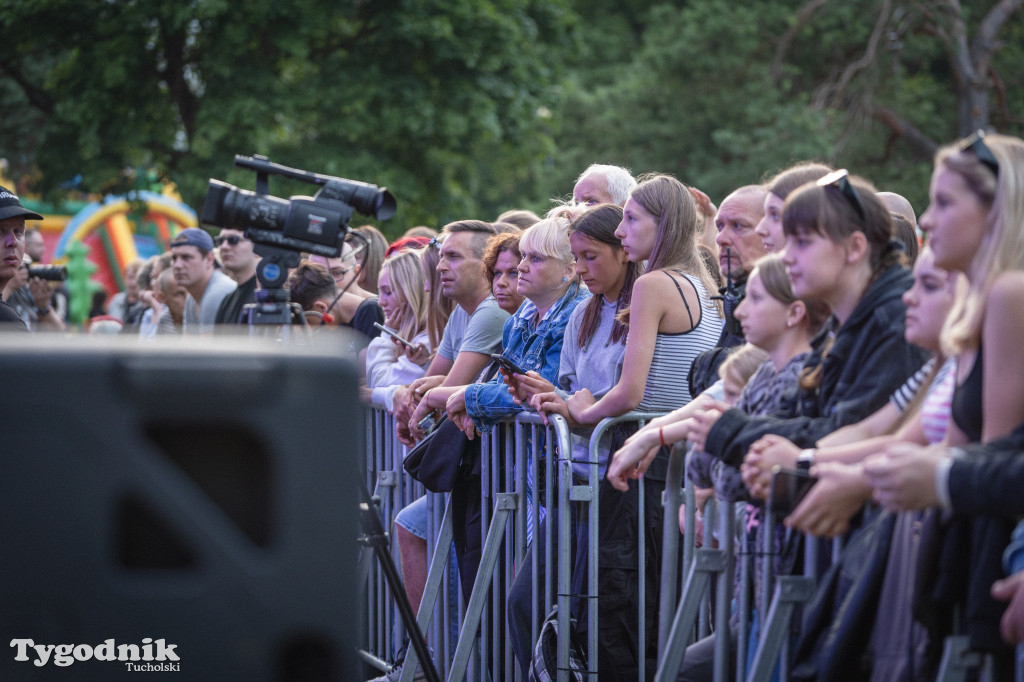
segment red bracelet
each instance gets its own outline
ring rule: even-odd
[[[667,445],[664,438],[663,433],[663,427],[659,427],[659,436],[660,442],[662,447],[665,447]]]

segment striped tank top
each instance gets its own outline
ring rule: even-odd
[[[691,400],[688,384],[688,376],[692,363],[699,354],[715,347],[721,332],[722,321],[706,289],[700,279],[688,273],[680,273],[699,296],[700,304],[699,311],[690,310],[677,279],[665,272],[675,285],[690,317],[692,328],[688,331],[674,334],[658,333],[643,399],[637,409],[641,411],[671,411],[683,406]]]

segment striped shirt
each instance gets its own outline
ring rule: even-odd
[[[695,276],[685,273],[681,273],[695,290],[700,300],[700,312],[695,326],[686,332],[676,333],[658,333],[643,399],[637,409],[641,411],[661,412],[674,410],[691,401],[687,378],[692,364],[698,354],[715,347],[721,332],[722,321],[702,282]],[[682,298],[683,293],[677,280],[672,278]],[[687,308],[692,320],[696,315]]]
[[[932,371],[935,361],[934,356],[927,360],[921,368],[914,374],[899,388],[891,395],[889,401],[901,414],[906,408],[920,389],[922,385]]]
[[[941,442],[945,436],[951,420],[952,398],[955,386],[955,379],[956,357],[947,359],[937,373],[921,406],[922,430],[929,443],[933,444]]]

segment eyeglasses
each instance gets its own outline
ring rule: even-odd
[[[822,188],[835,187],[839,190],[849,203],[856,211],[862,220],[866,220],[866,213],[860,197],[856,190],[849,180],[849,171],[846,169],[841,169],[828,174],[817,181],[817,185]]]
[[[239,242],[245,240],[245,238],[241,236],[235,235],[231,235],[226,237],[220,236],[214,239],[215,246],[220,246],[225,242],[232,246],[236,246]]]
[[[980,129],[960,143],[959,148],[961,152],[972,151],[979,161],[991,170],[998,178],[999,174],[999,164],[991,150],[987,145],[984,140],[986,134],[984,130]]]

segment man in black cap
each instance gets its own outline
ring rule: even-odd
[[[176,281],[188,290],[189,295],[185,305],[184,330],[186,334],[208,334],[213,332],[216,315],[221,303],[236,287],[236,282],[215,267],[214,244],[212,237],[205,231],[199,228],[187,228],[174,237],[170,244],[172,255],[172,269]]]
[[[43,220],[42,216],[25,208],[21,203],[17,195],[6,188],[0,186],[0,290],[6,289],[7,285],[15,276],[22,265],[25,249],[25,220]],[[27,326],[17,311],[4,300],[0,300],[0,330],[16,330],[27,331]],[[41,317],[45,315],[55,315],[49,307],[47,292],[44,308],[38,311]]]

